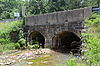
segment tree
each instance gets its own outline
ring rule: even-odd
[[[37,14],[46,13],[47,12],[45,6],[46,8],[45,4],[46,5],[45,1],[46,2],[45,0],[30,0],[27,6],[26,7],[27,11],[26,9],[26,15],[32,15]]]
[[[0,17],[3,16],[3,19],[12,18],[14,18],[13,12],[14,13],[15,12],[19,12],[21,15],[22,11],[22,6],[24,6],[26,8],[25,11],[26,16],[40,14],[52,12],[59,11],[67,10],[71,9],[82,8],[83,7],[94,6],[92,7],[97,6],[99,0],[23,0],[25,1],[21,0],[0,0]],[[4,11],[5,11],[11,16],[9,17],[5,15],[5,18],[4,17]]]
[[[8,18],[13,18],[14,17],[14,15],[12,15],[14,13],[15,10],[14,9],[17,9],[19,13],[21,9],[21,7],[20,6],[22,5],[22,1],[20,0],[19,1],[16,0],[0,0],[0,14],[1,16],[0,17],[4,17],[2,19],[8,19]],[[9,14],[9,17],[8,17]],[[20,2],[19,1],[20,1]],[[5,13],[5,14],[4,13]]]
[[[98,1],[100,0],[82,0],[83,2],[81,5],[82,7],[91,6],[93,7],[98,5]]]

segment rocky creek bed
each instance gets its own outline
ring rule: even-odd
[[[66,61],[74,57],[69,54],[56,52],[47,48],[44,49],[36,49],[26,50],[20,51],[22,50],[18,51],[15,51],[11,53],[2,53],[0,56],[0,66],[57,66],[61,64],[64,66],[66,65],[66,63],[65,65]]]
[[[11,65],[15,63],[20,62],[23,60],[33,59],[38,57],[42,57],[47,54],[51,53],[51,50],[46,48],[47,49],[36,49],[28,50],[18,51],[10,53],[1,53],[0,58],[0,66],[2,66]]]

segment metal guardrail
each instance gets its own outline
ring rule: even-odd
[[[10,19],[0,20],[1,23],[10,22],[20,20],[22,20],[22,18],[13,18],[15,19]]]
[[[100,9],[98,8],[92,8],[93,11],[98,11]]]
[[[92,7],[92,11],[98,11],[98,15],[100,15],[100,0],[98,0],[98,7]]]

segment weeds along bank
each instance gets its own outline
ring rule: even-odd
[[[17,48],[19,48],[19,44],[14,42],[10,39],[13,39],[11,37],[11,33],[15,32],[19,32],[22,28],[23,21],[16,21],[12,22],[0,23],[0,52],[6,51],[13,50]],[[18,40],[21,36],[21,33],[17,33],[19,34],[15,37],[18,37]]]
[[[83,37],[85,38],[84,42],[86,43],[85,47],[87,48],[84,48],[88,51],[84,52],[83,53],[83,57],[81,59],[82,61],[81,62],[77,62],[77,59],[72,59],[68,61],[67,61],[66,65],[69,66],[100,66],[100,15],[95,14],[94,13],[91,17],[85,20],[85,24],[84,25],[88,27],[87,31],[84,32],[86,33],[82,33]]]
[[[14,21],[12,22],[0,23],[0,52],[10,52],[10,50],[21,49],[33,49],[31,48],[37,49],[41,47],[40,45],[39,47],[39,42],[38,41],[34,41],[33,39],[34,46],[32,43],[32,45],[28,43],[26,46],[26,41],[24,36],[26,36],[24,34],[22,24],[23,26],[23,21]]]
[[[88,50],[85,54],[84,52],[84,56],[86,60],[84,61],[88,64],[86,65],[95,66],[100,66],[100,15],[93,14],[89,19],[85,21],[87,23],[85,25],[89,27],[88,29],[89,30],[85,32],[87,33],[83,33],[83,37],[85,37],[84,43],[85,42],[86,42],[86,46]]]

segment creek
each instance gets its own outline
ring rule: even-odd
[[[5,65],[10,66],[66,66],[66,61],[71,60],[69,59],[76,58],[74,56],[70,54],[57,52],[49,49],[40,49],[38,50],[26,50],[14,53],[7,55],[3,56],[5,57],[0,56],[1,59],[3,59],[3,61],[6,60],[6,63],[0,62],[1,64],[1,66],[7,66]],[[10,61],[7,61],[8,60]]]

